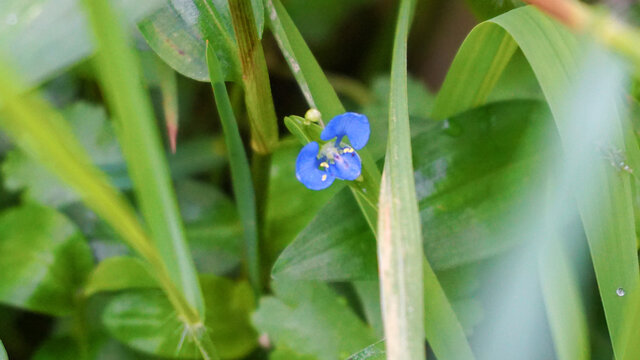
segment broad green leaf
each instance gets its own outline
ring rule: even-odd
[[[290,349],[284,346],[280,345],[273,351],[269,355],[269,360],[317,360],[316,356],[306,355],[301,355]]]
[[[386,360],[385,344],[384,340],[376,343],[370,345],[358,352],[350,356],[347,360]]]
[[[210,44],[208,44],[206,58],[209,70],[211,84],[218,112],[222,125],[229,156],[235,201],[243,228],[244,239],[245,261],[251,283],[257,296],[262,290],[260,271],[260,263],[258,241],[258,230],[256,204],[256,198],[249,163],[240,134],[237,123],[226,88],[219,62]]]
[[[31,358],[33,360],[49,360],[72,359],[107,359],[130,360],[160,360],[160,358],[138,352],[120,343],[116,340],[108,336],[108,333],[102,331],[98,332],[92,331],[88,336],[86,343],[81,346],[77,337],[75,339],[73,334],[66,333],[53,335],[48,338],[40,345]]]
[[[220,61],[225,80],[240,80],[240,72],[237,46],[235,39],[227,0],[163,0],[165,5],[139,23],[139,27],[146,40],[154,51],[168,64],[177,71],[186,76],[201,81],[210,82],[205,55],[206,51],[205,43],[207,39],[212,45]],[[251,0],[259,35],[261,35],[264,24],[264,9],[261,0]]]
[[[521,237],[509,229],[514,217],[514,210],[527,206],[527,194],[523,189],[540,187],[540,180],[535,174],[546,152],[520,141],[528,134],[541,134],[549,127],[547,107],[536,101],[513,101],[489,105],[451,118],[443,123],[429,122],[427,128],[414,135],[412,139],[416,188],[423,230],[423,244],[427,258],[436,271],[452,268],[496,255],[520,243]],[[273,276],[280,278],[331,280],[363,280],[376,278],[376,250],[373,235],[367,232],[367,224],[357,210],[357,206],[344,190],[329,202],[281,255],[273,269]]]
[[[180,319],[160,290],[133,290],[114,296],[103,312],[103,322],[109,332],[118,340],[140,351],[165,357],[178,358],[193,358],[199,356],[199,351],[190,336],[184,322]],[[220,358],[243,358],[257,345],[257,336],[249,322],[249,317],[254,305],[253,295],[249,284],[245,282],[236,282],[223,278],[207,275],[203,275],[200,280],[205,300],[207,317],[204,326],[215,344]]]
[[[276,347],[285,346],[300,355],[306,355],[313,356],[319,360],[328,360],[343,359],[376,340],[371,331],[352,311],[347,304],[345,299],[341,298],[325,284],[312,282],[274,282],[275,297],[263,297],[257,310],[253,317],[253,322],[258,330],[267,334]]]
[[[608,85],[619,75],[606,73],[615,71],[620,65],[601,55],[593,56],[596,52],[587,53],[588,45],[585,40],[577,38],[567,30],[532,7],[526,7],[515,10],[479,25],[469,35],[458,52],[437,99],[433,115],[438,118],[443,118],[483,103],[492,84],[501,74],[505,57],[512,46],[519,46],[534,72],[550,108],[560,136],[568,168],[574,171],[571,186],[575,195],[588,242],[615,354],[621,357],[625,339],[625,308],[636,299],[640,278],[638,274],[638,263],[630,178],[603,159],[601,151],[593,144],[599,136],[605,147],[638,151],[623,141],[633,137],[624,134],[623,115],[619,105],[620,95],[618,89],[603,91],[606,96],[597,96],[591,87],[593,83]],[[594,72],[592,67],[584,73],[583,58],[601,62],[601,70]],[[481,81],[461,81],[472,69],[485,75]],[[615,293],[619,287],[624,287],[626,295],[622,298]],[[607,117],[606,121],[594,118],[595,113]],[[595,132],[592,123],[604,128]],[[583,122],[590,126],[580,126],[577,122]],[[597,133],[583,134],[585,130]],[[592,83],[586,83],[584,79],[591,79]]]
[[[391,87],[389,99],[389,123],[388,142],[381,182],[377,226],[378,261],[381,295],[382,314],[388,359],[420,359],[425,357],[424,340],[426,328],[422,318],[429,312],[425,312],[423,294],[427,291],[431,292],[433,297],[438,297],[443,291],[435,275],[422,278],[423,274],[434,273],[428,262],[423,260],[421,224],[416,196],[412,164],[411,141],[407,94],[407,39],[415,5],[414,0],[401,0],[394,41],[390,81]],[[454,328],[444,323],[438,324],[446,331],[450,329],[461,330],[449,305],[443,310],[451,312]],[[434,308],[428,310],[442,312],[443,308]],[[440,343],[430,337],[428,341],[435,341],[436,348]]]
[[[166,158],[164,156],[149,96],[141,81],[140,63],[130,45],[119,18],[107,0],[86,0],[85,3],[97,48],[96,67],[100,76],[102,89],[117,121],[118,130],[117,134],[126,160],[140,209],[162,262],[163,266],[179,294],[168,294],[186,320],[193,324],[201,322],[204,317],[204,306],[194,264],[190,254],[170,177]],[[187,304],[178,304],[182,296]]]
[[[65,69],[87,57],[93,53],[94,48],[88,35],[88,27],[79,0],[5,0],[0,3],[0,55],[8,58],[10,63],[23,78],[27,87],[33,87],[51,78]],[[162,4],[162,0],[138,1],[119,0],[114,2],[122,11],[129,23],[134,23],[149,14]]]
[[[84,283],[92,267],[92,259],[91,252],[82,235],[69,220],[54,210],[36,205],[26,205],[0,213],[0,274],[0,302],[33,311],[59,316],[66,315],[74,311],[77,293]]]
[[[158,288],[158,284],[150,272],[147,264],[137,258],[121,256],[123,257],[115,257],[106,259],[100,262],[90,275],[85,286],[84,291],[85,296],[90,296],[98,292],[109,291],[118,291],[136,288]]]

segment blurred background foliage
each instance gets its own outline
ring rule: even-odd
[[[172,155],[166,134],[163,140],[186,233],[205,298],[208,329],[223,359],[343,359],[382,338],[376,277],[376,255],[366,223],[352,200],[335,195],[340,189],[310,192],[294,178],[294,164],[299,147],[279,121],[281,141],[271,160],[262,262],[263,272],[274,276],[269,295],[255,300],[242,269],[242,226],[234,203],[227,152],[208,80],[203,38],[225,40],[232,31],[230,19],[219,28],[198,27],[188,10],[195,6],[190,0],[114,1],[130,26],[160,129],[165,129],[165,121],[179,121],[176,153]],[[424,245],[428,257],[473,344],[484,321],[500,314],[483,289],[502,289],[497,274],[509,267],[509,252],[523,243],[517,233],[509,232],[514,208],[527,201],[527,191],[545,185],[534,175],[544,157],[558,157],[554,149],[536,149],[523,141],[549,133],[549,111],[531,68],[518,49],[488,100],[489,104],[439,122],[428,122],[436,95],[463,40],[477,23],[524,5],[518,0],[419,0],[408,46],[408,98],[414,144],[416,185],[423,227],[430,229]],[[0,134],[0,337],[11,359],[146,359],[197,356],[197,350],[181,338],[180,321],[146,270],[104,222],[80,202],[79,196]],[[36,89],[62,114],[96,166],[105,172],[114,185],[132,199],[132,184],[94,68],[93,47],[82,8],[77,0],[5,0],[0,2],[0,53],[25,81],[27,92]],[[367,114],[373,128],[369,151],[379,160],[385,152],[391,52],[398,2],[390,0],[282,0],[286,8],[348,110]],[[264,19],[268,14],[257,13],[277,117],[304,114],[308,107]],[[612,350],[592,268],[584,266],[579,289],[588,314],[592,359],[610,358]],[[241,132],[248,145],[249,128],[240,83],[227,84]],[[632,24],[640,24],[640,4],[630,1],[598,1]],[[216,48],[226,79],[238,80],[237,61]],[[555,357],[550,332],[537,340],[537,360]],[[225,0],[205,0],[223,13]],[[544,306],[539,290],[534,304]],[[583,257],[590,257],[586,248],[580,248]]]

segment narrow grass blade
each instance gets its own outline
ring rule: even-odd
[[[613,92],[599,90],[600,96],[594,96],[592,84],[608,85],[613,78],[604,73],[580,72],[588,45],[584,39],[577,38],[560,25],[531,7],[524,7],[512,11],[477,26],[465,40],[445,80],[443,87],[452,90],[439,94],[433,114],[443,118],[462,111],[481,98],[486,91],[480,84],[461,81],[461,77],[468,68],[492,68],[496,77],[500,71],[495,67],[487,67],[487,63],[496,61],[498,50],[490,56],[476,49],[496,48],[497,40],[481,35],[487,31],[509,35],[520,48],[531,65],[550,108],[560,136],[567,161],[565,166],[574,168],[571,183],[589,245],[594,268],[612,342],[616,356],[622,357],[626,330],[633,325],[624,311],[637,297],[640,285],[631,186],[631,176],[603,159],[603,149],[617,151],[628,148],[627,140],[633,138],[623,124],[623,117],[616,88]],[[606,129],[586,139],[583,133],[587,119]],[[598,68],[608,71],[618,69],[620,65],[600,56],[596,60],[606,63]],[[597,102],[601,118],[595,119],[593,111],[585,113],[584,109],[593,109],[591,101]],[[617,294],[617,288],[624,288],[624,297]],[[600,138],[600,144],[595,144],[594,138]],[[582,127],[576,124],[577,119],[581,119]]]
[[[158,130],[155,123],[150,101],[141,82],[141,74],[138,62],[121,25],[114,11],[107,0],[85,0],[98,49],[96,63],[106,97],[117,119],[119,127],[118,135],[128,166],[130,176],[133,182],[139,204],[154,241],[174,283],[180,290],[189,303],[197,312],[200,318],[204,318],[204,306],[202,294],[198,283],[194,264],[189,252],[171,183],[167,164],[163,154]]]
[[[0,360],[8,360],[8,357],[2,342],[0,339]]]
[[[590,358],[589,339],[586,315],[575,275],[570,267],[569,257],[562,245],[562,239],[558,237],[546,239],[545,245],[541,246],[539,258],[539,269],[542,292],[557,356],[558,360],[585,360]]]
[[[212,48],[208,43],[206,57],[212,86],[218,111],[222,124],[229,154],[233,187],[239,214],[243,224],[247,267],[250,281],[254,289],[256,296],[260,294],[261,290],[260,266],[256,209],[255,196],[249,164],[225,85],[223,76],[218,59]]]
[[[391,87],[389,113],[389,130],[387,150],[381,184],[378,219],[378,262],[381,291],[382,314],[385,332],[387,359],[421,359],[425,358],[424,341],[422,271],[422,236],[413,173],[407,95],[407,73],[406,62],[407,40],[414,4],[413,0],[403,0],[400,5],[393,52],[391,75]]]

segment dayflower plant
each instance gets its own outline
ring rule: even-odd
[[[320,135],[320,139],[327,142],[321,145],[314,141],[309,143],[302,148],[296,160],[296,178],[310,190],[321,190],[330,186],[336,178],[344,180],[356,180],[360,175],[362,166],[360,157],[356,151],[364,147],[369,140],[370,132],[369,121],[365,115],[352,112],[349,112],[336,116],[329,122]],[[348,143],[344,141],[346,136]]]

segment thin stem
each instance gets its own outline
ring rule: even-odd
[[[270,154],[277,145],[278,137],[277,119],[273,103],[267,68],[262,46],[258,36],[250,0],[230,0],[229,3],[233,25],[237,42],[242,70],[242,78],[245,91],[245,100],[248,112],[252,139],[251,143],[253,150],[261,154]]]

